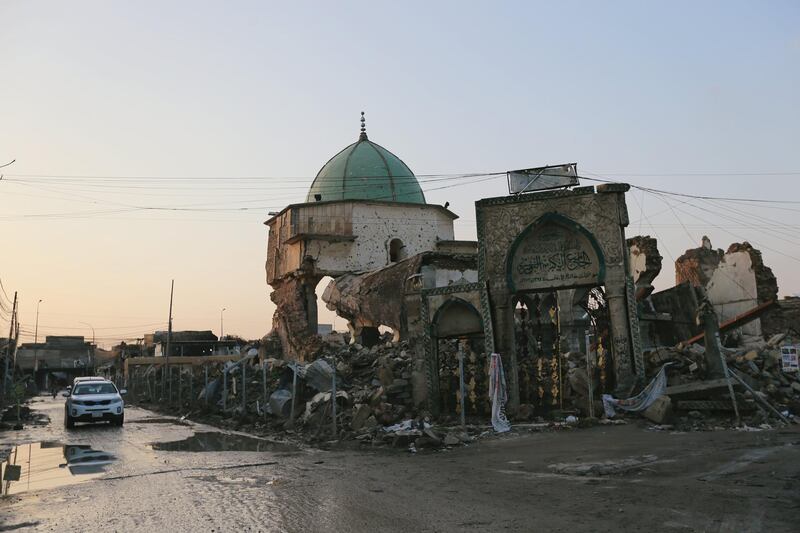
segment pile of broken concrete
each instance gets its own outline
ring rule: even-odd
[[[298,433],[308,442],[324,442],[334,438],[338,441],[351,441],[370,446],[390,446],[417,450],[459,445],[472,440],[460,430],[435,426],[428,415],[415,407],[412,395],[412,359],[408,343],[387,341],[367,348],[357,344],[350,345],[327,343],[321,357],[306,365],[295,365],[276,360],[272,363],[293,372],[297,369],[299,381],[295,416],[293,422],[288,408],[278,409],[274,401],[269,403],[271,413],[285,420],[284,426]],[[280,387],[271,396],[287,398],[289,380],[285,376],[275,384]],[[336,389],[336,416],[332,399],[334,385]]]
[[[760,339],[743,342],[738,346],[722,348],[730,374],[736,405],[731,397],[727,379],[709,377],[704,346],[695,344],[649,350],[644,353],[649,377],[655,375],[662,366],[667,363],[668,386],[664,395],[642,414],[656,424],[676,424],[688,429],[692,428],[701,429],[711,426],[728,426],[736,424],[735,411],[739,411],[742,424],[751,427],[764,427],[769,424],[790,422],[800,417],[800,372],[782,369],[781,347],[786,341],[787,334],[778,334],[765,341]]]

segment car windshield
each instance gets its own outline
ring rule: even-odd
[[[117,393],[116,387],[112,383],[106,382],[100,383],[82,383],[76,384],[73,390],[73,395],[107,394],[113,394]]]

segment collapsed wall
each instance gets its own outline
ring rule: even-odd
[[[406,336],[407,326],[407,317],[404,298],[406,282],[410,277],[417,273],[424,254],[419,254],[411,258],[368,273],[360,274],[346,274],[332,280],[326,288],[322,296],[327,308],[347,320],[351,335],[354,340],[360,336],[360,330],[366,327],[388,326],[395,332],[395,340]]]
[[[626,240],[630,255],[630,267],[636,290],[636,300],[641,300],[647,297],[652,293],[654,288],[652,284],[654,280],[661,271],[663,258],[660,254],[657,247],[657,240],[648,236],[636,236]]]
[[[731,244],[726,252],[721,249],[713,249],[709,237],[703,237],[702,245],[698,248],[688,250],[675,261],[676,284],[687,282],[696,287],[703,287],[721,322],[725,322],[763,303],[777,299],[778,289],[777,281],[771,269],[765,265],[760,251],[747,242]],[[741,327],[742,335],[763,336],[761,321],[756,319]]]

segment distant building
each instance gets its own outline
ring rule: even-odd
[[[95,345],[86,341],[83,336],[47,336],[44,343],[29,343],[21,344],[17,352],[16,365],[24,372],[33,372],[38,386],[46,388],[54,377],[65,382],[77,376],[90,374],[93,370],[95,365]]]
[[[240,353],[241,341],[236,339],[226,340],[221,340],[210,330],[202,331],[173,331],[170,341],[170,356],[199,356],[222,355],[232,355]],[[159,331],[144,336],[144,350],[149,356],[162,357],[167,355],[167,341],[169,335],[167,331]]]

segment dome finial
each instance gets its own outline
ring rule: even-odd
[[[360,133],[359,140],[366,140],[368,139],[366,131],[365,120],[365,114],[362,110],[361,115],[361,128]]]

